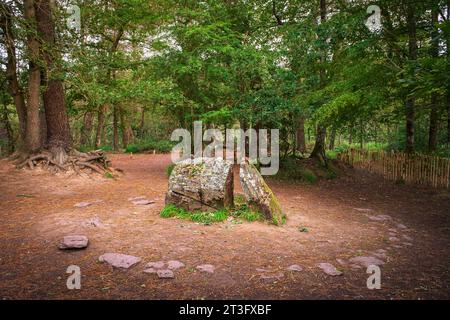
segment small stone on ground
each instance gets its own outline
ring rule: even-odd
[[[147,198],[144,196],[136,196],[138,197],[134,197],[128,198],[128,201],[132,201],[143,200]]]
[[[148,268],[146,269],[142,272],[152,274],[157,273],[157,270],[153,268]]]
[[[179,261],[173,260],[172,260],[168,262],[168,269],[172,270],[176,270],[184,267],[185,265],[185,264]]]
[[[332,264],[328,263],[322,263],[318,264],[318,267],[322,269],[325,273],[331,276],[338,276],[342,275],[342,272],[338,271]]]
[[[154,204],[155,202],[150,200],[144,199],[142,200],[138,200],[131,202],[135,205],[147,205]]]
[[[84,208],[89,206],[93,204],[92,203],[86,202],[81,202],[76,204],[75,203],[74,207],[79,208]]]
[[[149,268],[159,269],[163,269],[165,265],[165,262],[161,261],[156,261],[158,262],[151,262],[147,263],[146,267]]]
[[[368,267],[371,265],[375,265],[377,266],[382,265],[385,263],[380,259],[375,257],[367,256],[358,256],[360,257],[355,257],[350,259],[349,261],[354,264],[360,265],[367,268]]]
[[[208,273],[214,273],[215,269],[216,268],[212,265],[206,264],[204,265],[200,265],[196,267],[197,270]]]
[[[295,271],[299,272],[303,271],[303,268],[300,266],[295,264],[290,266],[287,269],[290,271]]]
[[[83,249],[87,247],[89,242],[87,237],[86,236],[78,235],[73,235],[69,236],[65,236],[59,246],[59,249],[63,250],[76,249]]]
[[[403,235],[403,238],[409,241],[413,241],[413,238],[409,236],[405,235]]]
[[[88,220],[83,224],[89,227],[102,227],[104,226],[99,217],[94,217]]]
[[[127,269],[141,261],[141,258],[129,255],[122,254],[118,253],[105,253],[99,257],[99,261],[102,262],[106,262],[108,263],[114,267],[119,268],[123,268]]]
[[[172,270],[164,269],[160,269],[162,270],[157,270],[157,274],[160,279],[170,279],[174,278],[174,274]]]
[[[391,216],[387,215],[378,215],[374,216],[369,216],[369,219],[373,221],[377,221],[381,222],[391,220],[392,218]]]
[[[261,279],[270,282],[279,280],[284,277],[284,273],[280,272],[279,273],[271,274],[264,274],[260,276]]]

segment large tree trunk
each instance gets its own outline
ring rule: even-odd
[[[415,110],[415,104],[416,100],[414,96],[408,96],[405,101],[406,117],[406,142],[405,151],[408,153],[413,153],[415,150],[414,138]],[[409,57],[411,61],[417,60],[417,54],[418,48],[417,44],[416,23],[416,19],[414,9],[412,5],[408,5],[407,12],[408,37]]]
[[[2,30],[3,34],[4,43],[7,53],[6,78],[8,83],[8,88],[13,100],[17,113],[19,121],[19,139],[18,144],[20,149],[25,149],[26,123],[26,106],[23,91],[18,82],[16,50],[14,40],[15,42],[15,37],[12,31],[12,13],[10,8],[5,4],[1,4],[0,29]]]
[[[37,0],[36,15],[39,34],[42,40],[44,49],[42,54],[45,65],[44,74],[46,86],[43,96],[47,126],[47,147],[54,156],[54,160],[60,164],[64,163],[66,159],[66,152],[72,148],[72,141],[67,112],[65,104],[65,98],[63,84],[58,74],[58,67],[55,62],[59,57],[57,56],[59,51],[55,47],[56,43],[55,34],[55,27],[52,15],[52,10],[50,0]]]
[[[306,151],[305,132],[305,121],[304,117],[300,117],[298,120],[298,125],[296,133],[296,146],[297,151],[301,153],[305,153]]]
[[[433,92],[431,95],[431,100],[429,120],[429,135],[428,148],[430,152],[435,151],[437,147],[438,120],[438,94]],[[434,9],[432,11],[432,16],[431,23],[432,27],[431,38],[432,45],[431,46],[431,53],[432,57],[438,57],[439,53],[439,44],[437,39],[439,34],[435,26],[438,22],[438,10]]]
[[[39,110],[40,104],[40,95],[41,73],[39,66],[39,62],[40,45],[34,34],[33,30],[28,30],[29,33],[27,37],[27,47],[29,55],[29,72],[27,98],[26,129],[25,143],[26,145],[26,152],[32,154],[38,152],[41,148],[40,123],[40,114]],[[36,19],[35,0],[26,0],[24,3],[24,10],[26,22],[31,29],[36,25]]]

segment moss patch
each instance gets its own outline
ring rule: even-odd
[[[207,225],[214,223],[226,221],[230,217],[250,222],[258,221],[262,221],[264,220],[261,213],[251,209],[241,198],[236,197],[237,199],[234,209],[222,209],[212,212],[190,212],[182,208],[179,208],[171,204],[165,206],[160,212],[160,216],[164,218],[175,218],[187,220]]]

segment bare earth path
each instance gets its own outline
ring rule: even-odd
[[[167,186],[165,169],[171,159],[166,155],[112,155],[113,165],[126,171],[120,180],[52,177],[40,172],[17,171],[3,159],[0,164],[0,299],[200,299],[204,298],[271,299],[324,299],[328,298],[361,299],[450,298],[449,279],[450,245],[450,193],[443,191],[434,191],[391,184],[373,176],[358,172],[333,181],[324,181],[314,186],[268,180],[288,215],[288,225],[276,227],[261,223],[235,224],[231,222],[205,226],[186,221],[159,218],[159,211],[164,205],[164,196]],[[382,290],[368,290],[366,268],[355,265],[349,259],[362,256],[379,257],[382,261]],[[143,272],[147,262],[177,260],[187,266],[176,271],[174,279],[159,279],[156,275]],[[107,252],[118,252],[143,258],[141,262],[127,270],[115,269],[107,264],[98,262],[98,257]],[[86,250],[66,252],[57,249],[60,239],[67,234],[83,234],[89,237],[90,245]],[[79,265],[82,273],[82,290],[67,290],[68,265]],[[331,263],[344,274],[334,277],[326,274],[318,267],[318,263]],[[127,199],[141,195],[156,201],[154,205],[144,206],[135,205]],[[197,271],[196,266],[209,263],[217,268],[213,274]],[[73,206],[80,202],[91,202],[91,206],[79,209]],[[286,270],[294,263],[304,269],[299,272]],[[305,227],[310,232],[300,232],[298,227]]]

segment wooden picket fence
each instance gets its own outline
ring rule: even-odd
[[[403,182],[411,184],[422,185],[438,188],[450,189],[450,159],[433,156],[421,155],[416,154],[410,155],[405,153],[378,151],[371,151],[355,149],[351,149],[338,154],[338,159],[351,166],[367,170],[374,173],[382,175],[386,179],[398,182]]]

